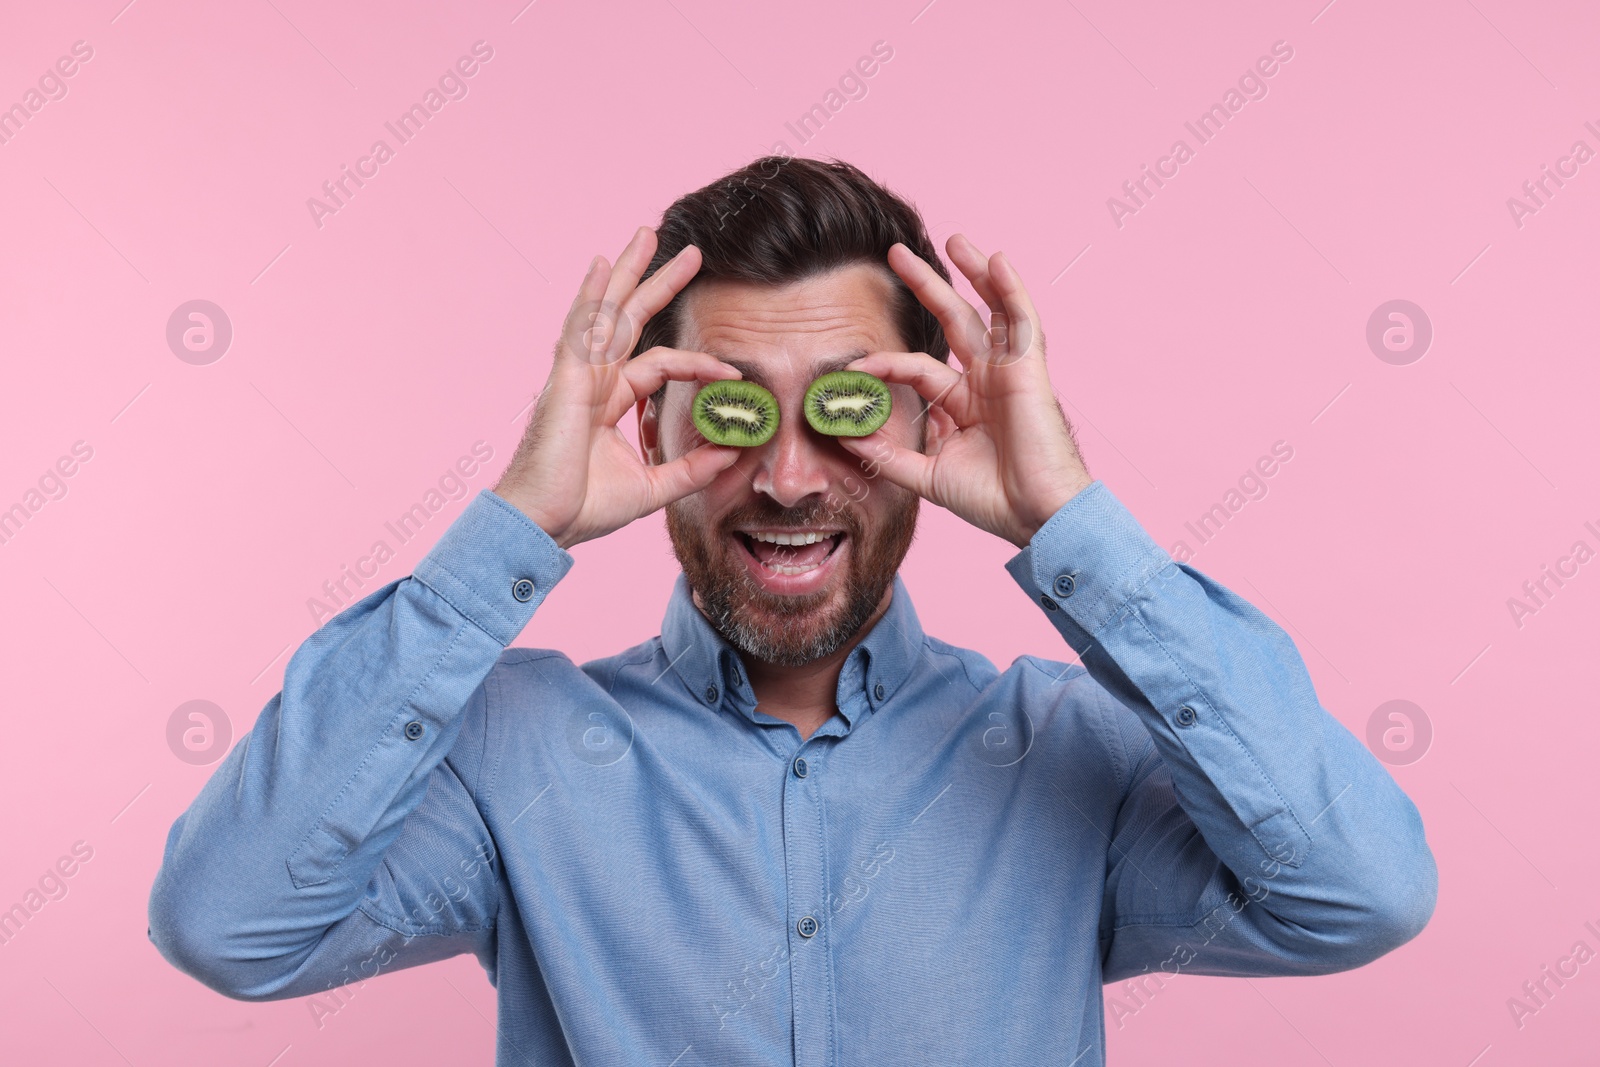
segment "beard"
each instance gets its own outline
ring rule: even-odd
[[[820,500],[810,507],[783,508],[766,496],[725,516],[720,529],[708,531],[705,522],[691,513],[687,500],[676,501],[666,506],[666,523],[674,552],[705,616],[717,632],[744,656],[775,665],[799,667],[832,654],[854,637],[880,606],[914,538],[920,498],[914,493],[884,481],[879,488],[893,497],[880,529],[865,531],[860,516],[852,510],[831,510]],[[848,568],[841,581],[833,579],[833,587],[802,596],[778,596],[765,591],[749,573],[732,540],[736,526],[799,527],[841,525],[849,539]]]

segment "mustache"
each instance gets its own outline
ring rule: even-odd
[[[769,500],[763,500],[729,513],[722,521],[723,532],[732,532],[739,527],[815,527],[835,526],[842,527],[848,535],[858,535],[862,527],[861,518],[850,509],[829,506],[820,500],[808,506],[782,507]]]

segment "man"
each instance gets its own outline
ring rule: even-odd
[[[990,310],[990,327],[955,290],[914,209],[850,165],[769,156],[673,204],[657,232],[642,227],[612,267],[597,257],[581,285],[525,438],[493,492],[481,491],[415,570],[329,620],[290,659],[283,688],[173,828],[150,902],[150,936],[170,961],[221,993],[250,1001],[302,996],[462,952],[474,952],[498,987],[500,1064],[1096,1064],[1104,1061],[1102,984],[1137,977],[1147,994],[1179,974],[1313,975],[1360,966],[1416,936],[1434,909],[1437,871],[1416,809],[1368,751],[1320,705],[1292,641],[1260,611],[1195,569],[1175,564],[1082,462],[1048,376],[1041,322],[1013,266],[956,236],[947,251]],[[1024,655],[1006,669],[924,633],[898,572],[924,498],[1015,545],[1016,611],[1043,611],[1082,666]],[[567,550],[662,508],[682,568],[658,637],[580,668],[558,651],[507,647],[574,562]],[[711,444],[696,434],[687,403],[700,383],[739,376],[766,386],[781,405],[775,436],[744,450]],[[844,366],[890,382],[891,420],[861,439],[817,434],[799,409],[808,382]],[[633,408],[641,452],[616,428]],[[952,581],[991,580],[950,559]]]

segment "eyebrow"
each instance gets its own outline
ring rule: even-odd
[[[708,347],[705,352],[740,371],[744,379],[770,389],[769,382],[759,365],[748,361],[724,356],[714,349]],[[838,370],[843,369],[856,360],[868,355],[867,349],[857,349],[848,353],[817,363],[815,377]]]

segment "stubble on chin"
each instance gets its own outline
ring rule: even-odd
[[[674,552],[707,620],[741,655],[780,666],[800,666],[828,656],[848,642],[877,610],[914,538],[919,502],[915,494],[896,488],[900,494],[879,528],[868,534],[856,512],[828,514],[826,524],[843,526],[849,536],[848,571],[829,588],[807,596],[776,596],[765,591],[753,579],[726,535],[733,526],[766,523],[776,526],[823,525],[825,513],[817,509],[748,508],[728,515],[718,528],[709,528],[690,513],[682,500],[666,507],[666,523]]]

